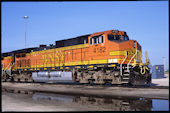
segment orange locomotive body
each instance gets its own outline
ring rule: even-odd
[[[141,57],[141,47],[139,43],[135,40],[130,40],[128,36],[125,31],[111,30],[106,31],[94,33],[93,34],[85,35],[74,38],[64,40],[56,41],[56,45],[45,46],[47,45],[41,45],[40,47],[23,49],[3,54],[2,66],[4,66],[3,71],[4,75],[3,80],[7,80],[7,78],[13,81],[48,82],[67,82],[71,81],[83,83],[87,83],[106,84],[104,83],[119,84],[125,83],[134,84],[149,84],[151,80],[151,76],[149,72],[148,61],[144,64]],[[6,65],[9,65],[11,74],[6,74],[9,70]]]

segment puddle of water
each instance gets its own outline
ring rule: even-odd
[[[152,106],[152,111],[169,111],[169,100],[153,99],[152,98],[152,102],[153,108]]]
[[[56,103],[56,107],[58,103],[57,102],[63,102],[68,103],[72,105],[74,104],[74,106],[77,105],[77,107],[82,107],[91,109],[95,111],[100,109],[102,111],[106,110],[119,111],[168,111],[169,109],[169,100],[152,99],[142,98],[114,98],[98,97],[86,96],[68,95],[59,94],[51,93],[34,92],[26,91],[22,91],[10,89],[4,89],[1,91],[8,93],[13,93],[17,94],[21,93],[25,95],[30,95],[30,99],[33,101],[37,102],[41,102],[43,103],[45,101],[50,103],[51,101],[56,102]],[[88,112],[88,109],[87,110]]]

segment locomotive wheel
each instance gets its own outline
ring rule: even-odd
[[[28,80],[29,79],[25,78],[25,82],[28,82]]]
[[[19,83],[21,81],[19,77],[17,80]]]
[[[92,80],[88,80],[90,85],[93,86],[94,85],[94,81]]]
[[[12,75],[11,80],[11,82],[14,82],[14,77]]]
[[[96,72],[95,72],[93,76],[95,79],[95,83],[98,84],[104,84],[105,83],[103,79],[103,73],[100,71]]]

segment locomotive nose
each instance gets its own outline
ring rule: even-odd
[[[138,50],[141,50],[141,47],[139,43],[135,40],[133,40],[133,47]]]
[[[136,40],[132,40],[133,42],[133,48],[139,50],[141,50],[141,46]]]

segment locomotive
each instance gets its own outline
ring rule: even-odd
[[[61,83],[59,82],[68,83],[73,82],[84,83],[104,84],[108,83],[113,84],[118,84],[141,85],[147,85],[151,83],[151,79],[150,68],[148,67],[149,63],[147,52],[145,58],[145,63],[142,63],[142,48],[140,44],[135,40],[130,40],[126,32],[117,30],[107,30],[109,31],[98,32],[67,39],[56,41],[54,45],[50,44],[49,46],[45,45],[41,45],[38,47],[28,48],[17,50],[10,52],[2,53],[1,57],[2,77],[1,75],[2,81],[29,82],[44,82]]]

